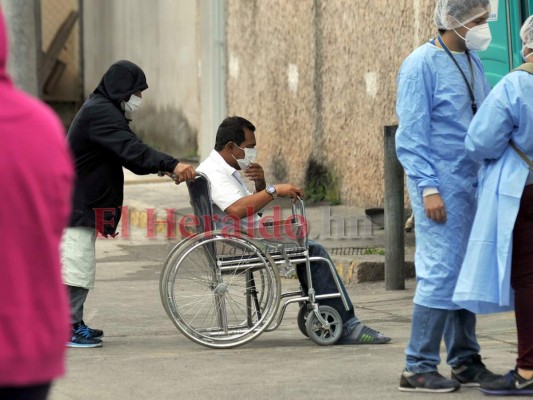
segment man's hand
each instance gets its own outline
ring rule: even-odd
[[[278,196],[283,197],[289,197],[293,199],[297,197],[303,198],[304,197],[304,193],[303,189],[300,188],[291,184],[277,184],[279,185],[275,185],[275,186]]]
[[[191,180],[195,178],[196,173],[193,167],[187,164],[182,163],[178,163],[175,168],[173,172],[176,176],[175,180],[176,184],[178,184],[187,180]]]
[[[255,182],[255,188],[257,192],[258,192],[266,188],[266,182],[264,176],[264,171],[260,164],[255,163],[251,163],[244,171],[244,176]]]
[[[438,223],[446,223],[446,212],[445,205],[442,198],[437,192],[436,194],[429,195],[423,198],[426,216],[432,220]]]

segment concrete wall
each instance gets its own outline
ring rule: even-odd
[[[43,94],[46,101],[58,101],[79,102],[81,97],[81,65],[80,60],[79,17],[59,55],[59,60],[65,63],[66,67],[52,92]],[[79,0],[41,0],[42,46],[43,53],[48,50],[53,39],[59,29],[71,11],[78,11]]]
[[[41,63],[40,45],[41,37],[40,9],[38,0],[0,0],[0,4],[5,19],[9,39],[8,72],[16,85],[21,89],[36,97],[40,97],[42,92],[40,75],[39,71]]]
[[[188,0],[91,0],[83,2],[84,74],[85,96],[89,95],[97,85],[103,74],[112,63],[121,59],[129,59],[142,67],[147,77],[149,89],[143,93],[143,108],[135,114],[132,128],[143,140],[163,150],[179,157],[191,156],[197,153],[197,134],[199,123],[199,100],[197,50],[196,2]]]
[[[245,116],[257,125],[259,160],[265,167],[268,179],[274,181],[289,181],[304,185],[310,164],[317,164],[328,169],[338,181],[342,202],[363,207],[383,205],[383,126],[397,123],[395,112],[396,76],[401,62],[411,51],[434,35],[433,18],[434,0],[228,0],[227,33],[228,63],[227,100],[228,114]]]

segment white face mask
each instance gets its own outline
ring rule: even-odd
[[[244,149],[236,145],[235,146],[244,151],[245,155],[243,159],[238,159],[233,156],[237,162],[241,170],[245,170],[252,163],[256,160],[257,153],[257,149],[248,148],[244,148]]]
[[[531,52],[527,55],[524,55],[524,51],[526,47],[527,46],[523,46],[523,48],[522,48],[520,53],[521,53],[522,58],[524,62],[527,62],[527,60],[532,54],[533,56],[533,52]]]
[[[132,94],[127,102],[126,101],[122,101],[122,106],[123,110],[129,112],[133,112],[139,109],[142,103],[142,98],[139,97],[133,94]]]
[[[474,51],[485,51],[488,47],[492,41],[492,37],[489,25],[486,23],[484,24],[475,26],[472,28],[468,28],[465,26],[468,30],[464,38],[460,35],[454,30],[458,36],[465,40],[466,46],[469,50]]]

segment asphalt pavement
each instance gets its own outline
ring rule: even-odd
[[[105,330],[104,347],[92,349],[68,349],[67,375],[53,385],[50,400],[85,399],[299,399],[341,398],[345,399],[422,398],[427,399],[447,397],[471,399],[485,398],[476,388],[464,388],[453,394],[422,394],[400,393],[397,388],[404,361],[404,351],[409,335],[415,280],[407,279],[405,290],[386,291],[383,281],[356,283],[354,279],[346,288],[356,307],[356,313],[365,323],[391,337],[393,342],[384,345],[318,346],[299,332],[296,322],[297,306],[289,306],[282,324],[276,331],[265,333],[242,347],[224,350],[208,349],[185,338],[174,326],[165,313],[159,295],[159,280],[162,264],[167,254],[179,240],[179,226],[174,238],[166,223],[152,224],[150,215],[155,211],[156,220],[164,221],[169,209],[179,219],[191,214],[186,187],[182,185],[177,186],[165,178],[137,177],[127,174],[125,189],[125,203],[128,207],[128,225],[121,225],[121,235],[114,239],[97,239],[97,282],[86,303],[84,319],[90,326]],[[382,260],[379,249],[384,248],[384,232],[374,227],[365,226],[364,211],[353,207],[341,206],[328,207],[319,205],[306,207],[311,224],[311,235],[330,249],[344,249],[333,259],[339,263],[358,257],[375,259],[378,265]],[[513,313],[478,316],[478,337],[485,363],[495,372],[504,373],[514,365],[516,354],[516,333]],[[284,289],[296,288],[298,283],[296,279],[281,279]],[[412,258],[414,239],[407,236],[407,256]],[[444,362],[440,370],[445,376],[451,373],[442,353]]]

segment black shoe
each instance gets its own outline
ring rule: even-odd
[[[96,329],[91,328],[86,325],[82,319],[78,326],[81,327],[88,332],[89,336],[93,338],[100,338],[104,336],[104,332],[102,330]]]
[[[452,369],[451,378],[457,380],[462,386],[473,387],[478,387],[483,382],[490,380],[494,380],[499,375],[496,375],[486,368],[486,366],[481,362],[481,358],[478,354],[470,364],[466,364]]]
[[[418,374],[404,371],[401,376],[399,388],[400,391],[426,392],[441,393],[452,392],[457,390],[460,388],[460,384],[455,380],[447,379],[436,371],[427,372]]]
[[[86,326],[78,326],[77,328],[73,328],[72,334],[70,339],[67,343],[67,347],[76,348],[88,348],[100,347],[104,344],[101,339],[91,337],[88,331]]]
[[[519,375],[516,369],[503,376],[495,376],[496,379],[485,381],[480,385],[480,391],[486,394],[491,395],[533,395],[533,379],[527,380]]]

